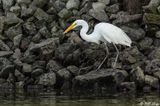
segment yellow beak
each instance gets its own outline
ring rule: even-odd
[[[70,25],[64,32],[64,34],[67,33],[71,30],[75,28],[76,24],[74,23]]]

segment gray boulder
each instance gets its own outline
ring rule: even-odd
[[[68,2],[66,4],[66,8],[69,9],[78,9],[80,4],[80,1],[78,0],[68,0]]]

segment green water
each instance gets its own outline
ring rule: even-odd
[[[131,97],[129,96],[124,96],[106,97],[81,97],[75,96],[77,97],[71,96],[58,96],[54,95],[57,93],[53,92],[48,92],[50,93],[43,93],[39,95],[35,96],[37,95],[32,96],[26,95],[2,96],[0,98],[0,106],[160,106],[160,99],[158,94],[150,94],[138,96]],[[150,105],[147,105],[147,103],[150,103]]]

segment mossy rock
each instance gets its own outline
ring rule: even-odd
[[[160,15],[148,13],[145,13],[143,17],[143,19],[144,23],[149,24],[154,24],[160,26]]]

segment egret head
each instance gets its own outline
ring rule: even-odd
[[[77,20],[73,22],[64,32],[64,34],[67,33],[78,26],[81,26],[86,23],[84,20]]]

